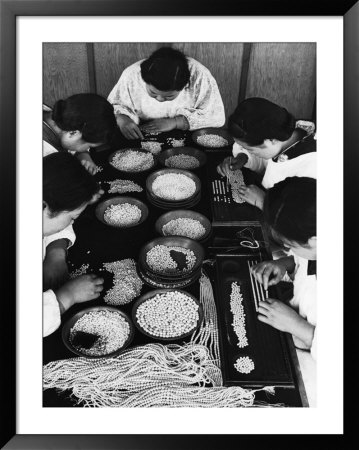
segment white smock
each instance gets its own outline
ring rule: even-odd
[[[190,73],[190,81],[174,100],[162,102],[158,101],[147,93],[146,84],[142,78],[140,65],[144,60],[139,61],[126,68],[123,72],[119,80],[109,95],[108,100],[114,106],[115,115],[124,114],[131,118],[136,124],[153,119],[166,118],[171,118],[182,115],[188,120],[190,130],[208,127],[222,127],[225,122],[225,115],[223,102],[216,81],[207,68],[193,58],[187,57]]]

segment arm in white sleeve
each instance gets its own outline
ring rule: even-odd
[[[267,162],[265,159],[261,158],[255,156],[249,152],[243,147],[237,143],[235,142],[232,149],[232,153],[235,158],[238,154],[243,153],[247,155],[248,159],[248,160],[244,166],[245,167],[259,174],[264,174],[265,171],[267,166]]]
[[[76,236],[73,230],[72,224],[66,227],[66,228],[59,232],[51,235],[44,238],[44,245],[46,246],[50,244],[50,243],[60,239],[67,239],[69,240],[69,244],[68,248],[72,246],[76,240]]]
[[[189,124],[189,129],[191,130],[208,127],[222,127],[225,122],[225,115],[223,102],[218,87],[217,82],[207,69],[206,71],[201,72],[193,87],[193,94],[195,98],[195,103],[193,108],[179,108],[176,114],[185,116]]]
[[[61,320],[60,307],[55,294],[51,289],[43,293],[43,337],[47,336],[54,332],[61,324]]]
[[[114,112],[116,116],[122,114],[126,115],[132,119],[136,124],[139,124],[139,118],[136,112],[134,103],[131,94],[135,89],[139,89],[139,86],[136,87],[136,74],[131,66],[123,71],[119,80],[108,96],[108,101],[112,104],[114,108]]]

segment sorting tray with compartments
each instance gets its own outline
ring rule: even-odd
[[[257,208],[247,203],[236,203],[232,197],[230,185],[227,184],[227,179],[218,174],[217,167],[229,153],[217,151],[207,155],[208,161],[207,167],[207,184],[210,201],[212,216],[212,226],[220,226],[224,224],[233,225],[239,225],[244,221],[259,221],[261,216],[261,211]],[[246,185],[253,184],[258,184],[257,174],[245,168],[242,169],[244,181]]]
[[[266,385],[281,386],[293,386],[294,382],[289,353],[287,338],[284,334],[258,319],[257,302],[267,297],[278,298],[276,287],[269,287],[268,294],[250,273],[249,267],[261,260],[260,254],[254,255],[216,254],[215,259],[215,298],[218,317],[221,361],[224,385],[229,386],[235,385],[257,387]],[[240,286],[245,317],[245,330],[248,344],[241,349],[238,345],[239,339],[233,328],[233,314],[231,310],[230,299],[233,281]],[[241,373],[234,367],[238,358],[247,356],[254,362],[254,369],[248,373]]]

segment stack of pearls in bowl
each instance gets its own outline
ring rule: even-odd
[[[160,198],[167,200],[182,200],[186,199],[190,197],[195,193],[196,189],[196,185],[194,181],[187,176],[183,174],[173,173],[168,174],[160,175],[156,178],[152,184],[152,188],[154,195]]]
[[[181,169],[193,169],[199,167],[200,164],[197,158],[193,156],[184,154],[178,154],[180,155],[175,155],[168,157],[165,161],[165,166],[167,167]]]
[[[121,204],[111,205],[105,210],[104,215],[104,219],[108,224],[120,227],[135,224],[139,222],[142,214],[140,209],[135,205],[128,203],[123,203]]]
[[[129,149],[122,152],[116,153],[111,162],[114,167],[120,170],[125,171],[138,172],[150,169],[154,164],[154,159],[152,154]]]
[[[171,220],[162,227],[162,231],[165,236],[168,235],[184,236],[195,240],[200,239],[206,232],[205,227],[197,220],[189,218],[179,218]]]
[[[136,317],[138,325],[146,332],[152,336],[166,338],[174,338],[189,332],[196,327],[199,319],[199,308],[196,302],[186,295],[177,291],[173,291],[168,293],[158,294],[139,305],[136,312]]]
[[[130,334],[130,327],[126,319],[119,313],[115,311],[99,310],[101,311],[91,311],[83,315],[74,325],[70,331],[70,343],[73,340],[77,332],[83,332],[99,336],[97,340],[91,348],[87,349],[80,347],[75,347],[84,354],[90,356],[103,356],[113,352],[119,349],[124,345]]]
[[[197,142],[201,145],[206,146],[204,147],[215,148],[224,147],[228,145],[228,141],[224,138],[220,136],[212,134],[207,134],[200,136],[197,138]]]
[[[146,262],[152,270],[158,273],[165,273],[174,272],[177,270],[178,264],[173,259],[170,254],[170,251],[173,250],[183,253],[186,257],[186,262],[187,266],[181,272],[187,272],[191,270],[194,266],[196,262],[196,257],[193,251],[182,247],[161,245],[155,245],[146,255]]]

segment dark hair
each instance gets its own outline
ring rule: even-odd
[[[293,241],[302,245],[307,243],[310,238],[316,235],[316,179],[305,177],[290,177],[276,184],[266,192],[263,211],[265,221],[270,230],[282,236],[289,241]]]
[[[181,91],[186,86],[190,79],[190,73],[186,56],[179,50],[169,47],[161,47],[161,48],[152,53],[150,57],[141,63],[141,75],[143,80],[157,89],[163,91]]]
[[[65,100],[59,100],[55,103],[52,114],[52,118],[59,127],[65,131],[72,131],[77,130],[81,131],[83,139],[87,142],[92,143],[106,143],[110,141],[117,126],[113,106],[106,99],[99,95],[90,93],[83,93],[70,96]]]
[[[47,204],[52,214],[56,215],[61,212],[66,211],[72,211],[80,207],[91,200],[92,196],[98,192],[99,187],[91,174],[85,169],[77,158],[68,153],[62,152],[57,152],[48,155],[43,158],[43,199]]]
[[[295,129],[296,119],[286,109],[275,104],[263,98],[253,97],[245,100],[238,104],[235,110],[230,116],[228,122],[228,128],[232,135],[251,146],[257,146],[263,144],[265,139],[276,139],[280,141],[285,141],[291,137]]]

